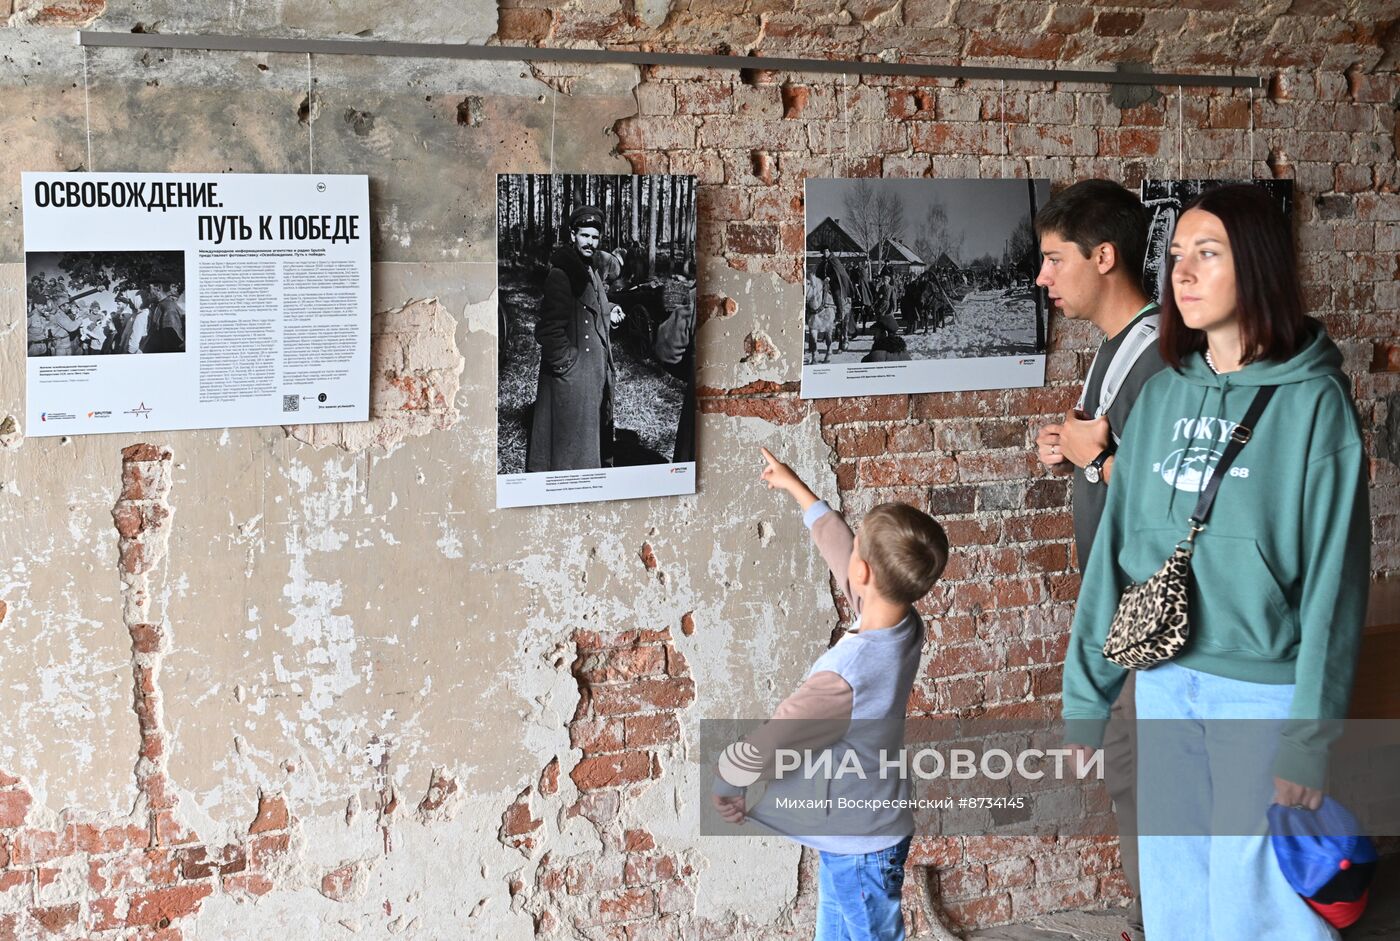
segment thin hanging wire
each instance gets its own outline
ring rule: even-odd
[[[93,173],[92,139],[90,101],[90,90],[87,46],[82,46],[84,96],[85,100],[85,119],[87,154],[86,170]]]
[[[1000,172],[1002,177],[1006,177],[1006,158],[1009,152],[1009,141],[1005,113],[1005,79],[1000,81],[998,106],[1002,137],[1001,145]]]
[[[851,152],[850,121],[847,97],[848,76],[842,72],[841,99],[842,116],[844,127],[846,166],[845,173],[847,177],[851,176],[852,157]]]
[[[1252,85],[1249,89],[1249,114],[1248,137],[1249,162],[1245,178],[1247,180],[1252,180],[1256,173],[1254,160],[1255,148],[1254,107],[1254,90]]]
[[[555,164],[555,134],[557,114],[558,88],[553,89],[551,117],[550,148],[550,174],[553,175]]]
[[[312,54],[308,52],[306,56],[307,72],[307,116],[308,138],[308,173],[315,173],[314,156],[314,124],[315,112],[313,94],[313,75]]]
[[[1183,115],[1182,86],[1178,85],[1177,114],[1178,120],[1177,135],[1178,179],[1184,179],[1184,124]]]

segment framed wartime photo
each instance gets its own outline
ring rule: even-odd
[[[806,183],[805,338],[802,395],[807,398],[1037,386],[1044,382],[1048,308],[1042,291],[1034,284],[1040,258],[1032,224],[1036,208],[1048,198],[1048,180],[814,179]]]
[[[689,176],[644,176],[505,174],[498,176],[498,299],[497,506],[508,507],[676,495],[695,492],[695,179]]]

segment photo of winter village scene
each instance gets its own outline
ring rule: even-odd
[[[807,181],[806,193],[804,396],[1032,385],[1042,381],[1025,370],[1036,363],[1042,376],[1049,310],[1035,282],[1040,257],[1032,223],[1036,207],[1049,199],[1048,180],[829,179]],[[920,363],[928,360],[942,365],[900,369],[908,387],[881,389],[845,385],[870,376],[870,371],[814,369],[823,365]]]

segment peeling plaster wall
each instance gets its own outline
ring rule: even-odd
[[[0,36],[0,166],[22,169],[369,173],[374,221],[374,419],[373,423],[28,440],[2,420],[20,413],[24,379],[22,238],[17,172],[0,179],[0,615],[7,637],[0,690],[0,935],[256,939],[271,937],[559,938],[804,937],[813,923],[813,862],[787,843],[697,837],[696,721],[707,716],[764,715],[802,676],[842,614],[795,513],[757,483],[759,444],[786,455],[818,489],[857,513],[884,498],[912,499],[944,518],[961,552],[928,608],[940,616],[914,706],[928,712],[1017,704],[1053,709],[1073,590],[1065,487],[1038,477],[1027,459],[1028,429],[1070,402],[1092,338],[1070,324],[1056,335],[1046,391],[799,402],[800,182],[807,174],[997,175],[1006,163],[987,131],[987,89],[680,70],[99,49],[84,55],[61,26],[431,41],[665,42],[708,51],[908,52],[1096,63],[1124,56],[1187,69],[1289,38],[1304,18],[1264,12],[1100,11],[1072,4],[852,3],[826,8],[745,3],[398,4],[15,0]],[[694,172],[701,178],[700,495],[688,499],[494,511],[494,173],[547,172]],[[1358,3],[1319,13],[1353,25],[1280,62],[1273,103],[1260,102],[1260,167],[1297,178],[1312,279],[1373,285],[1322,303],[1349,356],[1368,428],[1384,428],[1399,369],[1393,270],[1400,241],[1394,162],[1394,25]],[[1112,841],[1060,847],[997,844],[932,841],[917,850],[965,925],[1122,898]],[[1012,163],[1017,174],[1138,176],[1169,166],[1161,101],[1121,114],[1099,93],[1044,95],[1010,90],[1016,147],[1047,154]],[[1189,171],[1208,176],[1238,167],[1239,97],[1201,95]],[[1396,468],[1376,462],[1378,575],[1396,564]],[[134,573],[130,545],[152,537],[166,548],[155,568]],[[134,525],[148,478],[171,515]],[[1337,146],[1368,178],[1319,168]],[[1187,25],[1204,29],[1197,47],[1174,40]]]

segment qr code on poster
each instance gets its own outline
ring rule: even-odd
[[[300,410],[300,395],[289,395],[283,394],[283,412],[295,412]]]

